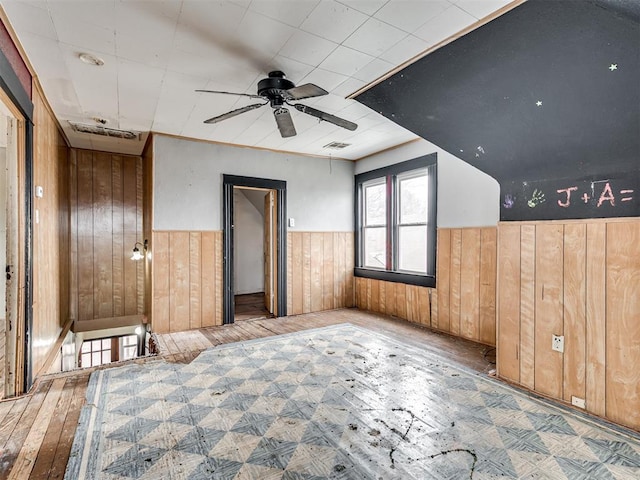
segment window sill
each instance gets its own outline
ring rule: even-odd
[[[357,277],[374,279],[397,283],[402,283],[412,285],[435,288],[436,284],[435,276],[413,274],[370,269],[359,267],[354,268],[354,275]]]

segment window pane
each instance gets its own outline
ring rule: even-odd
[[[90,367],[91,365],[91,354],[89,353],[83,353],[81,359],[81,365],[83,368]]]
[[[137,343],[137,336],[135,335],[127,335],[129,336],[122,337],[124,347],[125,346],[132,345],[136,345]]]
[[[399,260],[398,265],[400,270],[426,273],[427,269],[427,230],[426,226],[401,226],[399,229]]]
[[[120,360],[126,360],[135,358],[137,353],[137,349],[133,346],[128,346],[130,347],[125,347],[123,350],[123,358]]]
[[[378,225],[386,225],[386,183],[380,183],[382,184],[365,185],[364,189],[365,193],[365,226]]]
[[[97,366],[101,364],[101,352],[97,351],[99,352],[96,352],[92,353],[92,357],[91,366]]]
[[[106,350],[102,352],[102,364],[107,364],[111,362],[111,352],[110,350]]]
[[[83,353],[86,353],[91,351],[91,346],[90,342],[83,342],[81,349],[82,354]]]
[[[370,227],[364,229],[364,267],[382,268],[386,268],[386,229],[383,227]]]
[[[400,196],[399,200],[400,212],[400,224],[415,223],[427,223],[428,178],[425,172],[424,175],[405,178],[399,178],[399,188]]]
[[[107,339],[103,339],[102,342],[102,349],[110,349],[111,347],[111,339],[109,338]]]

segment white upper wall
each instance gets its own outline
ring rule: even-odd
[[[427,141],[422,139],[395,149],[386,151],[356,162],[355,174],[361,173],[433,153],[437,153],[438,169],[437,222],[438,227],[446,228],[490,226],[496,225],[499,220],[499,210],[500,188],[498,182],[492,177]]]
[[[222,175],[227,174],[287,181],[287,218],[295,218],[295,226],[287,229],[302,231],[353,231],[353,191],[354,161],[330,160],[262,150],[202,142],[157,135],[154,140],[154,230],[222,230]]]

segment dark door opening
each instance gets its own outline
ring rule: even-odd
[[[223,312],[224,324],[230,324],[236,320],[268,316],[286,316],[286,181],[223,175]],[[254,211],[261,212],[260,228],[257,228],[258,219],[244,223],[242,208],[250,212],[252,208],[247,204],[253,204]],[[254,197],[252,201],[247,197]]]

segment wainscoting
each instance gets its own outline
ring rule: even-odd
[[[287,310],[289,315],[293,315],[354,306],[353,264],[354,232],[287,232]]]
[[[482,228],[438,229],[436,292],[431,324],[433,328],[485,344],[495,345],[496,327],[495,303],[496,293],[496,227]]]
[[[33,295],[32,366],[32,371],[35,376],[45,365],[55,345],[69,318],[69,219],[69,199],[68,164],[69,152],[64,139],[38,85],[34,82],[33,94],[34,112],[34,133],[33,184],[43,187],[44,195],[33,199],[33,207],[39,218],[33,225]],[[18,360],[18,369],[22,369],[22,362]],[[16,372],[17,377],[22,378],[22,372]],[[0,330],[4,337],[4,326]]]
[[[152,235],[152,256],[150,261],[152,274],[152,322],[153,330],[158,333],[168,333],[223,324],[222,312],[223,273],[222,268],[222,231],[154,231]]]
[[[640,288],[640,220],[635,218],[552,222],[501,223],[498,228],[498,331],[497,360],[499,376],[550,397],[569,402],[575,397],[585,400],[587,411],[635,429],[640,429]],[[552,335],[564,335],[564,353],[551,350]]]
[[[356,278],[356,303],[359,308],[390,315],[484,344],[495,345],[496,325],[495,307],[496,283],[496,230],[493,226],[485,228],[438,229],[436,289],[362,278]]]

